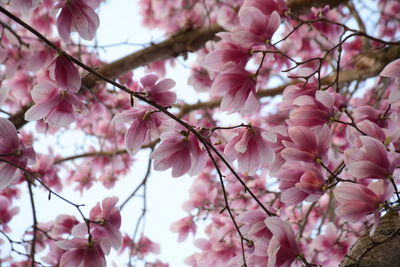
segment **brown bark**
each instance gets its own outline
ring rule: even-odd
[[[181,32],[160,43],[152,45],[137,52],[131,54],[111,63],[103,65],[96,71],[105,77],[113,79],[136,68],[147,65],[153,62],[176,57],[180,55],[195,51],[201,48],[208,41],[216,38],[216,33],[223,31],[223,28],[218,25],[212,25],[209,27],[204,27]],[[87,87],[91,87],[100,79],[93,75],[89,75],[83,79],[83,84]]]
[[[320,1],[312,0],[287,0],[287,5],[289,9],[292,14],[297,16],[309,13],[312,7],[318,7],[316,8],[323,7],[327,5],[328,5],[332,8],[344,3],[348,2],[348,0],[318,0]]]
[[[370,236],[369,231],[359,238],[340,265],[340,267],[396,267],[400,266],[400,221],[398,213],[388,213],[382,218],[380,223],[373,235]]]

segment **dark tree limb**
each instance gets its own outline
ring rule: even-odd
[[[400,222],[399,215],[394,212],[390,212],[382,217],[379,225],[371,237],[369,231],[359,238],[341,263],[339,267],[398,267],[400,262]]]

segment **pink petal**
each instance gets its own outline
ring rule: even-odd
[[[396,78],[400,78],[400,58],[391,62],[387,65],[384,68],[381,72],[380,75],[386,77]]]
[[[72,22],[72,16],[71,11],[67,8],[62,8],[60,14],[57,19],[57,29],[61,38],[62,38],[64,42],[67,42],[69,40],[70,32],[71,34]]]
[[[155,74],[148,74],[146,75],[140,79],[140,82],[145,89],[153,87],[159,78],[159,76]]]
[[[75,249],[68,251],[63,254],[60,261],[60,267],[75,267],[80,266],[81,262],[82,263],[84,255],[84,250],[82,249]]]

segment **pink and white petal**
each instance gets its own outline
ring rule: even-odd
[[[128,130],[125,135],[124,142],[125,147],[130,154],[134,155],[139,151],[141,147],[144,143],[148,134],[148,130],[145,123],[142,121],[138,122],[134,122]]]
[[[35,85],[32,90],[31,93],[32,99],[36,104],[38,103],[42,103],[47,101],[51,98],[59,91],[57,87],[54,83],[45,81],[46,82],[41,82]]]
[[[75,236],[76,237],[83,237],[87,235],[88,235],[88,231],[87,224],[83,222],[74,226],[71,231],[71,234]]]
[[[317,90],[315,94],[316,99],[326,107],[329,109],[332,108],[335,102],[335,98],[334,97],[331,93],[327,91]]]
[[[115,196],[111,197],[109,197],[104,199],[102,202],[102,215],[104,218],[108,218],[112,213],[114,211],[118,213],[116,209],[116,205],[119,200],[119,198]]]
[[[261,11],[254,7],[249,6],[245,6],[240,9],[238,16],[239,15],[240,24],[246,28],[248,30],[261,33],[261,29],[265,28],[266,17]]]
[[[37,104],[33,106],[27,110],[24,117],[26,121],[30,121],[39,120],[44,118],[55,108],[58,103],[54,97],[51,101],[49,101],[39,104]]]
[[[69,112],[62,111],[58,110],[53,110],[49,115],[46,120],[46,122],[50,127],[55,128],[67,127],[75,120],[75,116],[73,113]]]
[[[72,15],[71,11],[67,8],[62,8],[60,14],[57,19],[57,29],[59,33],[60,36],[64,42],[68,42],[72,27]]]
[[[112,225],[108,224],[107,223],[105,227],[108,234],[108,236],[111,242],[112,247],[116,250],[117,250],[121,247],[123,239],[121,232],[115,227]]]
[[[78,92],[81,86],[81,78],[78,70],[70,60],[65,56],[60,56],[56,59],[55,64],[54,73],[55,79],[59,86],[64,89],[66,90],[70,90],[74,92]]]
[[[17,129],[15,127],[13,123],[12,123],[8,120],[4,118],[0,118],[0,137],[5,139],[3,140],[7,142],[7,143],[6,147],[15,148],[19,146],[19,141],[17,133]]]
[[[387,65],[384,68],[381,72],[380,75],[381,76],[395,78],[400,78],[400,58],[391,62]]]
[[[183,140],[171,139],[167,139],[158,146],[153,152],[151,156],[152,159],[157,160],[161,160],[167,158],[183,148],[186,144],[187,143]]]
[[[315,151],[317,147],[317,142],[316,138],[314,134],[309,128],[303,127],[291,127],[293,128],[289,128],[288,132],[289,136],[293,142],[305,151]]]
[[[140,79],[140,82],[142,86],[143,86],[145,90],[148,90],[154,86],[159,78],[159,76],[155,74],[146,74],[145,76]]]
[[[7,187],[8,186],[13,182],[14,175],[17,169],[17,168],[4,162],[1,162],[0,165],[0,191]]]
[[[84,263],[83,267],[95,267],[93,266],[100,267],[106,267],[106,262],[103,251],[101,250],[100,246],[94,246],[85,250],[84,259]]]
[[[84,258],[84,250],[82,249],[74,249],[69,251],[68,251],[63,254],[60,260],[60,267],[74,267],[81,266],[81,264]]]
[[[271,39],[274,34],[279,27],[281,22],[281,19],[278,12],[274,10],[271,15],[269,19],[268,25],[266,29],[266,37],[269,39]]]
[[[361,161],[357,162],[352,162],[347,164],[348,172],[353,176],[360,179],[367,178],[378,179],[382,179],[386,178],[389,174],[386,169],[380,166],[369,161]]]
[[[264,221],[269,230],[271,231],[274,237],[276,237],[279,242],[289,246],[290,248],[294,250],[298,250],[298,247],[295,239],[295,235],[293,230],[289,223],[280,219],[281,218],[274,217],[270,217],[264,220]]]
[[[73,238],[75,239],[67,240],[62,240],[56,241],[56,244],[60,249],[67,250],[84,247],[87,243],[87,239],[85,238]]]
[[[301,202],[307,198],[308,194],[299,189],[295,187],[293,187],[284,191],[281,196],[281,201],[288,205],[295,205]]]
[[[351,222],[357,222],[364,219],[367,215],[368,213],[372,213],[374,210],[369,205],[364,202],[352,201],[354,202],[344,204],[337,207],[335,211],[336,215],[342,218]]]
[[[182,153],[174,164],[172,168],[172,177],[179,177],[185,174],[190,170],[191,166],[192,163],[190,158],[186,153]],[[186,155],[182,155],[184,154],[186,154]]]
[[[128,110],[121,113],[117,114],[113,117],[112,122],[117,123],[129,123],[136,118],[135,114],[130,110]]]
[[[174,87],[175,87],[176,84],[174,80],[168,78],[160,81],[153,87],[151,91],[153,91],[164,92],[169,90]]]

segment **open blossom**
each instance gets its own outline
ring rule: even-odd
[[[295,235],[292,228],[288,222],[283,221],[279,218],[275,217],[270,217],[265,219],[265,223],[273,235],[269,244],[268,249],[268,267],[288,267],[295,259],[300,253],[299,248],[295,239]]]
[[[140,80],[141,85],[138,89],[139,92],[147,92],[148,96],[146,97],[160,105],[164,106],[168,106],[176,102],[176,94],[169,90],[174,87],[176,83],[171,79],[168,78],[157,81],[160,78],[154,74],[148,74],[143,77]]]
[[[114,116],[113,121],[119,123],[128,122],[132,124],[127,131],[125,135],[124,142],[125,147],[131,155],[135,155],[140,149],[142,145],[159,138],[162,130],[167,127],[166,123],[167,119],[163,114],[152,109],[146,107],[140,106],[135,107]]]
[[[324,233],[317,236],[313,242],[313,246],[314,250],[322,252],[320,256],[322,266],[337,266],[342,261],[344,257],[348,252],[350,248],[354,241],[353,238],[349,238],[349,236],[345,237],[346,238],[341,237],[340,233],[333,222],[329,222],[326,227]]]
[[[92,237],[96,239],[99,243],[103,252],[107,255],[110,251],[111,247],[114,249],[119,249],[122,244],[122,235],[119,230],[121,223],[121,216],[116,206],[118,199],[117,197],[108,197],[103,200],[101,204],[97,202],[96,206],[92,208],[89,215],[89,219],[95,223],[91,224],[91,233]],[[80,223],[72,229],[72,234],[76,236],[85,236],[87,233],[87,227],[86,223]]]
[[[314,97],[307,95],[303,95],[296,98],[293,103],[296,107],[293,109],[287,122],[291,126],[307,126],[305,127],[321,126],[329,121],[330,117],[334,117],[334,108],[336,107],[335,102],[339,102],[339,106],[342,101],[339,94],[326,91],[317,90]],[[337,108],[340,109],[341,105]]]
[[[335,199],[339,202],[339,205],[335,211],[338,216],[352,222],[362,221],[368,214],[375,214],[375,227],[379,221],[381,206],[384,202],[392,196],[393,192],[393,188],[389,182],[384,180],[379,180],[371,183],[367,186],[361,184],[345,182],[342,183],[333,190]]]
[[[285,204],[290,205],[294,205],[299,203],[305,200],[310,202],[318,200],[324,193],[323,188],[325,182],[320,172],[314,168],[310,168],[303,166],[298,163],[290,162],[283,166],[276,176],[279,180],[279,188],[282,192],[281,199]]]
[[[197,227],[195,221],[194,223],[193,218],[192,216],[188,216],[175,222],[171,225],[171,230],[172,232],[176,232],[179,234],[178,237],[178,242],[180,242],[184,241],[187,237],[189,233],[192,233],[194,235],[196,232]]]
[[[280,17],[277,11],[273,11],[270,16],[268,16],[262,13],[258,8],[250,6],[244,6],[239,10],[240,26],[233,27],[232,32],[233,40],[239,44],[247,47],[255,45],[264,45],[271,40],[273,35],[278,28],[280,24]]]
[[[274,152],[272,146],[269,144],[276,142],[276,136],[257,127],[252,126],[250,127],[244,127],[236,130],[237,135],[231,140],[228,143],[225,147],[224,153],[230,161],[237,159],[240,171],[249,175],[253,174],[261,167],[266,167],[266,164],[274,161]]]
[[[34,152],[32,147],[25,148],[17,134],[17,130],[11,122],[4,118],[0,118],[0,161],[0,183],[0,191],[20,178],[23,172],[20,168],[25,169],[28,163],[32,163],[34,159]],[[6,163],[10,162],[11,164]]]
[[[57,246],[65,251],[62,256],[60,262],[60,267],[75,267],[77,266],[90,267],[94,266],[99,267],[106,267],[106,262],[104,253],[98,242],[95,240],[88,241],[88,239],[84,238],[74,238],[70,240],[61,240],[56,242]]]
[[[223,68],[225,64],[231,61],[237,64],[242,67],[244,67],[248,61],[251,55],[248,49],[238,45],[232,40],[232,33],[222,32],[223,33],[216,34],[223,39],[216,44],[216,49],[210,52],[207,56],[205,60],[205,67],[215,72],[219,72]]]
[[[249,72],[248,72],[242,67],[233,62],[228,62],[225,66],[223,70],[214,81],[210,93],[212,97],[218,96],[222,96],[221,107],[222,110],[232,112],[239,111],[242,115],[248,114],[256,110],[259,106],[259,102],[256,96],[256,82]]]
[[[362,145],[359,149],[355,148],[345,150],[345,162],[349,173],[353,176],[360,179],[367,178],[378,179],[382,179],[389,178],[393,173],[400,160],[398,156],[389,157],[390,153],[386,149],[384,145],[379,141],[372,137],[366,136],[360,136],[359,139]]]
[[[281,156],[288,161],[300,161],[312,163],[323,159],[330,146],[332,136],[330,128],[325,124],[323,127],[314,128],[314,131],[309,128],[298,126],[289,128],[288,132],[290,139],[291,137],[292,142],[284,140],[282,142],[285,147],[281,152]]]
[[[51,82],[47,81],[38,84],[31,90],[32,98],[35,103],[25,114],[25,120],[30,121],[44,119],[47,124],[51,127],[59,128],[60,127],[66,127],[75,120],[75,112],[82,112],[83,104],[79,98],[72,92],[68,90],[62,90]]]
[[[150,158],[154,159],[154,169],[161,171],[172,168],[172,177],[178,177],[187,173],[191,175],[195,175],[202,171],[205,166],[207,158],[207,154],[200,147],[198,139],[191,133],[182,130],[181,132],[174,131],[164,134],[163,141],[153,152]]]
[[[11,208],[11,204],[9,200],[4,196],[0,195],[0,229],[6,231],[4,232],[8,232],[11,230],[8,226],[7,223],[9,223],[13,216],[17,214],[20,208],[16,207]]]
[[[88,40],[92,40],[95,35],[100,23],[99,18],[95,11],[94,11],[98,6],[100,2],[97,0],[72,0],[68,1],[62,0],[56,5],[56,8],[61,8],[61,11],[57,19],[57,28],[60,36],[64,41],[68,41],[71,32],[77,32],[83,39]]]

